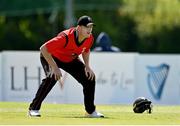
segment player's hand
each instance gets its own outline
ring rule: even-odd
[[[90,67],[86,66],[85,69],[85,73],[89,80],[93,80],[95,76],[94,72],[92,71]]]
[[[57,80],[57,81],[61,79],[62,75],[61,70],[57,67],[53,67],[51,71],[51,78],[54,74],[55,80]]]
[[[60,85],[61,91],[64,87],[64,82],[63,84],[61,77],[58,81]]]
[[[62,90],[64,86],[64,82],[63,84],[61,77],[62,79],[62,74],[60,69],[57,67],[53,68],[52,69],[51,74],[51,78],[54,74],[55,80],[57,80],[59,82],[60,86],[60,87]]]

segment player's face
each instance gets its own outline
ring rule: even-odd
[[[85,26],[81,26],[81,33],[83,37],[84,35],[84,38],[86,38],[90,37],[91,33],[92,33],[93,25],[92,23],[91,25]]]

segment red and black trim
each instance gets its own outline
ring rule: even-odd
[[[74,30],[74,38],[75,42],[78,47],[82,45],[86,39],[86,38],[81,42],[78,41],[78,34],[77,30]]]
[[[62,32],[57,35],[62,35],[66,38],[66,42],[64,46],[64,49],[67,45],[69,40],[67,35],[63,32]]]

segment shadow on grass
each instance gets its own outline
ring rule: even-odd
[[[64,115],[58,115],[60,116],[56,115],[52,116],[54,115],[47,115],[42,117],[48,117],[53,118],[51,117],[62,118],[75,118],[88,119],[115,119],[111,117],[104,117],[98,118],[94,118],[82,116],[78,116],[74,115],[75,116],[71,115],[72,116]]]

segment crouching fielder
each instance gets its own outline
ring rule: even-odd
[[[40,53],[41,53],[40,57],[41,63],[44,69],[46,76],[46,78],[42,80],[42,82],[35,96],[35,97],[29,107],[29,113],[28,111],[29,116],[37,117],[41,116],[39,111],[41,107],[42,102],[53,87],[57,81],[59,81],[61,85],[61,87],[63,87],[63,83],[61,83],[61,79],[62,75],[60,68],[72,75],[83,87],[84,100],[84,104],[86,112],[85,116],[89,117],[93,117],[97,118],[104,117],[101,113],[97,112],[94,104],[95,86],[95,75],[91,68],[90,69],[89,61],[90,49],[93,43],[93,37],[92,32],[94,24],[89,16],[83,16],[78,19],[77,26],[63,31],[61,32],[55,37],[48,41],[40,47]],[[81,53],[83,58],[84,63],[78,58]]]

